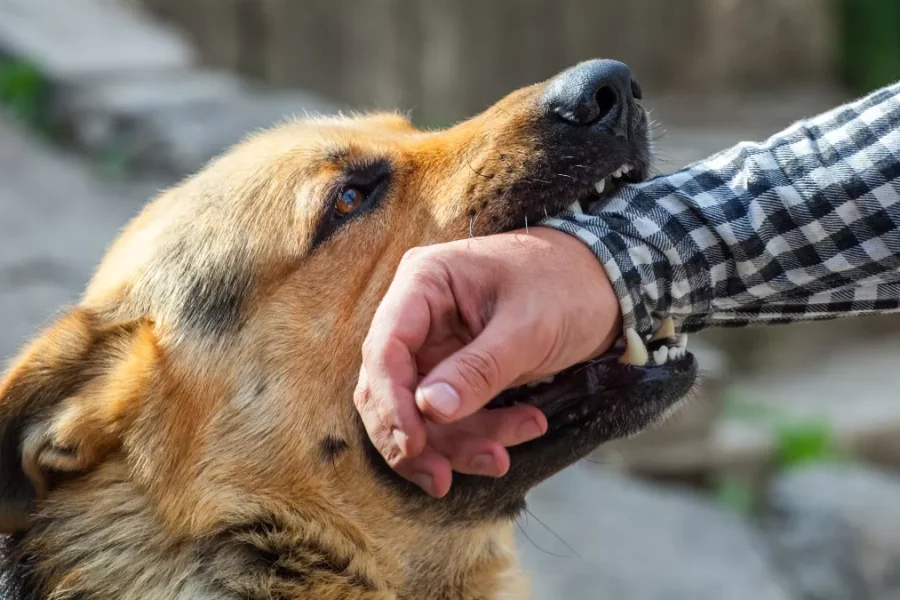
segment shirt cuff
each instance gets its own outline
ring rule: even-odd
[[[611,199],[598,202],[584,214],[564,211],[539,223],[575,236],[587,245],[604,267],[620,303],[624,329],[633,328],[643,337],[651,336],[665,317],[673,317],[677,331],[695,331],[702,328],[702,319],[697,318],[709,312],[713,294],[709,269],[690,232],[671,227],[673,221],[670,215],[661,215],[659,206],[644,202],[637,190],[625,188]]]

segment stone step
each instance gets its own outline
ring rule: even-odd
[[[0,58],[18,59],[36,69],[46,84],[46,93],[40,99],[40,123],[57,136],[99,159],[131,170],[157,172],[173,178],[192,173],[253,130],[268,127],[294,115],[334,112],[331,104],[311,94],[291,91],[275,92],[254,86],[233,74],[198,67],[193,49],[179,34],[131,6],[106,0],[0,0]]]
[[[255,88],[231,74],[209,71],[143,74],[106,81],[102,85],[78,88],[55,106],[55,121],[63,124],[78,146],[97,156],[120,161],[139,170],[168,173],[179,176],[193,173],[213,158],[254,130],[269,127],[295,115],[301,116],[307,113],[330,113],[335,110],[322,99],[300,92],[276,92]]]
[[[87,80],[137,72],[190,69],[198,61],[189,43],[168,28],[123,6],[100,0],[0,0],[0,51],[8,55],[26,58],[53,82],[83,83]]]

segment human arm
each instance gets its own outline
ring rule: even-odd
[[[781,323],[894,311],[900,306],[900,84],[896,84],[824,114],[796,124],[761,144],[743,143],[672,174],[624,188],[608,200],[596,203],[585,214],[563,213],[542,223],[580,237],[603,263],[621,302],[624,326],[648,335],[662,317],[673,316],[683,332],[711,326],[740,326],[764,323]]]

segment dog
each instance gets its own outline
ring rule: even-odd
[[[397,113],[304,119],[252,135],[146,206],[113,243],[81,299],[22,351],[0,383],[0,530],[5,536],[2,578],[6,600],[515,600],[528,597],[527,577],[518,568],[512,526],[530,488],[609,440],[642,430],[678,403],[695,382],[695,360],[685,352],[662,364],[622,360],[622,347],[556,375],[552,382],[505,390],[487,408],[529,402],[548,414],[549,430],[544,437],[511,449],[512,466],[504,478],[458,476],[446,498],[432,499],[394,473],[371,445],[352,402],[362,343],[376,308],[404,254],[415,247],[518,229],[554,213],[595,201],[619,182],[644,180],[650,168],[650,144],[640,88],[627,67],[613,60],[584,62],[541,84],[518,90],[478,116],[443,131],[419,131]],[[650,343],[650,351],[672,341],[665,338]]]

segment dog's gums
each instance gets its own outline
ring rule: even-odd
[[[544,381],[508,390],[490,404],[532,403],[549,417],[547,435],[512,449],[509,473],[501,478],[459,476],[445,498],[433,499],[395,473],[371,443],[352,401],[366,332],[403,256],[413,248],[518,229],[564,210],[583,211],[622,184],[646,179],[650,164],[648,125],[639,87],[627,66],[614,61],[588,61],[544,82],[514,92],[483,113],[444,131],[420,131],[399,115],[382,113],[295,121],[252,135],[196,174],[153,200],[114,241],[81,300],[24,349],[0,383],[0,532],[11,536],[0,542],[0,598],[17,600],[523,600],[527,587],[516,563],[511,523],[532,487],[612,439],[633,434],[663,417],[687,393],[695,379],[696,363],[668,321],[650,341],[626,331],[628,344]]]

